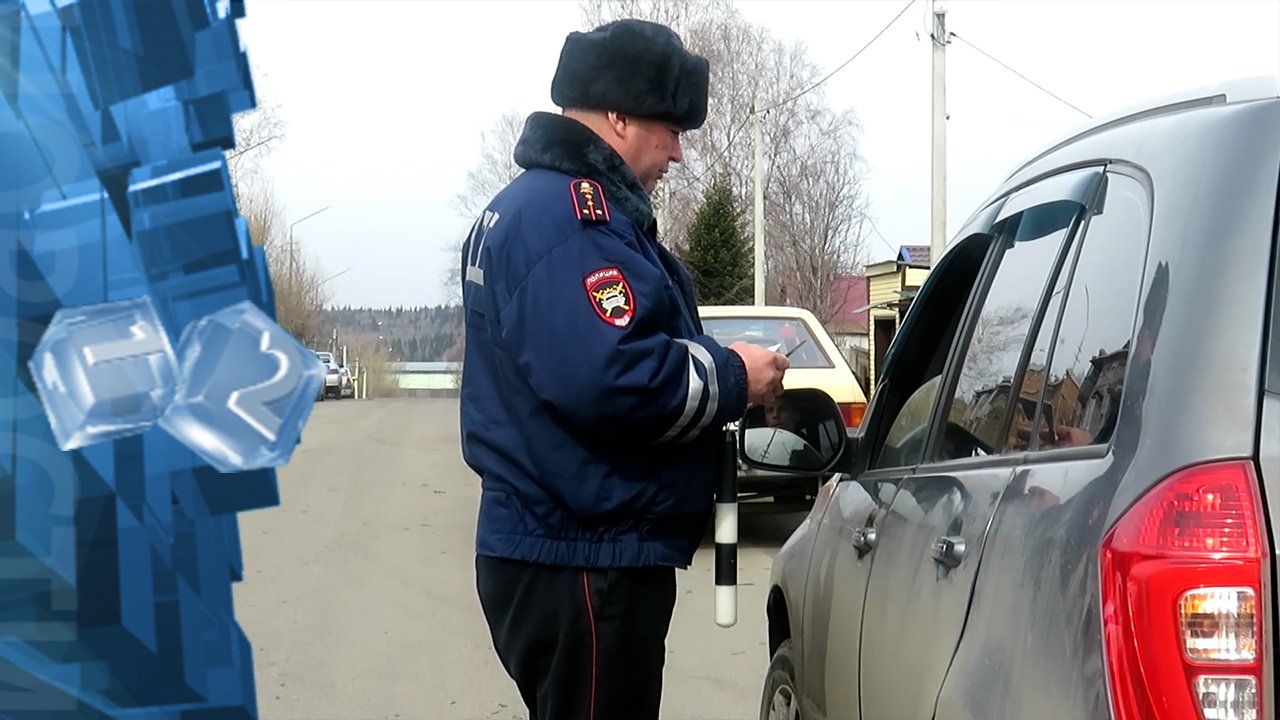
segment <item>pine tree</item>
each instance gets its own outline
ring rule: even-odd
[[[739,221],[739,215],[727,174],[720,174],[713,181],[689,228],[687,245],[682,257],[694,278],[700,305],[734,305],[751,304],[753,300],[753,276],[752,257]]]

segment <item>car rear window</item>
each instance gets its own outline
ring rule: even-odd
[[[737,342],[749,342],[784,354],[791,353],[789,359],[792,368],[833,368],[834,364],[815,339],[807,323],[801,319],[779,318],[724,317],[720,318],[703,318],[703,325],[706,332],[725,347]]]

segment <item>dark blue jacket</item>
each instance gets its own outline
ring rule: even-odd
[[[741,359],[702,332],[690,275],[657,240],[648,197],[614,152],[585,127],[565,117],[538,113],[529,119],[515,158],[527,170],[498,194],[475,224],[463,248],[466,349],[461,395],[462,450],[465,460],[483,481],[476,544],[478,554],[571,567],[688,566],[710,519],[725,424],[741,418],[746,408],[746,374]]]

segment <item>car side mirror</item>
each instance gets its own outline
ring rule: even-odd
[[[850,440],[839,408],[830,396],[820,390],[804,388],[785,391],[774,406],[756,406],[749,410],[739,425],[739,455],[745,464],[756,469],[795,474],[825,474],[844,454]]]

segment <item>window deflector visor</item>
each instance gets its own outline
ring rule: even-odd
[[[1074,202],[1089,210],[1094,210],[1102,195],[1101,190],[1106,168],[1099,166],[1065,172],[1042,180],[1011,195],[1001,207],[995,219],[997,224],[1011,217],[1035,207],[1055,202]]]

